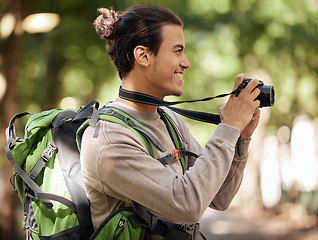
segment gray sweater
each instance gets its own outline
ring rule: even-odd
[[[240,185],[246,163],[248,142],[244,142],[244,156],[239,158],[235,151],[236,143],[240,135],[239,130],[226,124],[219,124],[211,139],[207,143],[204,150],[192,136],[181,117],[165,108],[165,110],[177,124],[186,142],[183,143],[187,150],[195,153],[199,156],[196,160],[192,157],[185,157],[187,171],[183,175],[180,161],[168,166],[164,166],[157,160],[149,156],[146,149],[136,135],[126,128],[118,124],[105,121],[98,121],[98,127],[94,128],[89,126],[84,133],[81,146],[81,159],[83,179],[87,189],[87,194],[91,204],[92,218],[95,229],[99,226],[109,213],[121,207],[131,206],[131,199],[142,205],[155,215],[165,220],[176,223],[186,223],[190,224],[198,222],[207,208],[211,207],[218,210],[224,210],[228,208]],[[162,144],[167,150],[164,154],[157,150],[157,158],[162,157],[174,151],[174,146],[164,123],[158,113],[146,113],[138,111],[118,102],[111,102],[107,104],[122,109],[142,123]]]

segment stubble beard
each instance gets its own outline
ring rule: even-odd
[[[153,77],[152,81],[156,84],[153,84],[157,87],[165,86],[165,80],[162,76],[161,72],[162,72],[159,66],[158,61],[155,60],[154,65],[154,69],[152,79]],[[177,90],[179,89],[175,89],[167,88],[166,91],[161,95],[165,95],[163,97],[171,95],[177,96],[181,96],[182,94],[182,88],[180,85],[180,91]],[[174,83],[175,79],[172,79],[171,82],[171,84]]]

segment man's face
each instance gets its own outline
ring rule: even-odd
[[[184,52],[185,48],[183,33],[182,27],[177,25],[169,24],[165,25],[161,28],[162,42],[157,55],[152,54],[150,57],[151,58],[149,79],[151,88],[151,95],[162,99],[166,96],[170,95],[174,95],[179,96],[182,94],[182,85],[183,81],[182,76],[184,70],[190,68],[190,64]]]

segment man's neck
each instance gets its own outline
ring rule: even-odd
[[[141,76],[135,76],[135,72],[128,74],[128,77],[122,80],[122,88],[133,92],[139,92],[147,94],[149,94],[145,88],[146,83],[145,85],[142,81],[142,80]],[[126,100],[119,97],[116,100],[116,101],[124,103],[139,111],[152,113],[157,111],[157,106],[150,105],[131,101],[130,100]]]
[[[143,112],[152,113],[157,111],[157,106],[156,106],[145,104],[140,103],[127,100],[123,99],[119,97],[117,97],[116,102],[121,102],[139,111]]]

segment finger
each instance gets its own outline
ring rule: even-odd
[[[236,89],[237,89],[238,86],[242,83],[245,78],[245,74],[244,73],[240,73],[239,76],[238,74],[235,80],[233,91]]]
[[[260,101],[258,100],[254,100],[253,103],[255,105],[252,105],[256,108],[254,109],[259,108],[260,104]]]
[[[253,92],[258,85],[259,84],[259,80],[255,79],[252,79],[248,84],[243,90],[244,90],[249,93]],[[258,95],[259,95],[259,92],[258,91],[254,92]]]
[[[254,113],[252,119],[252,120],[256,120],[256,119],[260,118],[260,110],[261,109],[257,108]]]
[[[252,85],[251,84],[252,89],[250,93],[252,98],[255,100],[259,95],[260,93],[260,89],[258,88],[256,88],[257,84],[255,87]],[[246,90],[246,92],[249,92],[250,91],[248,87]]]

